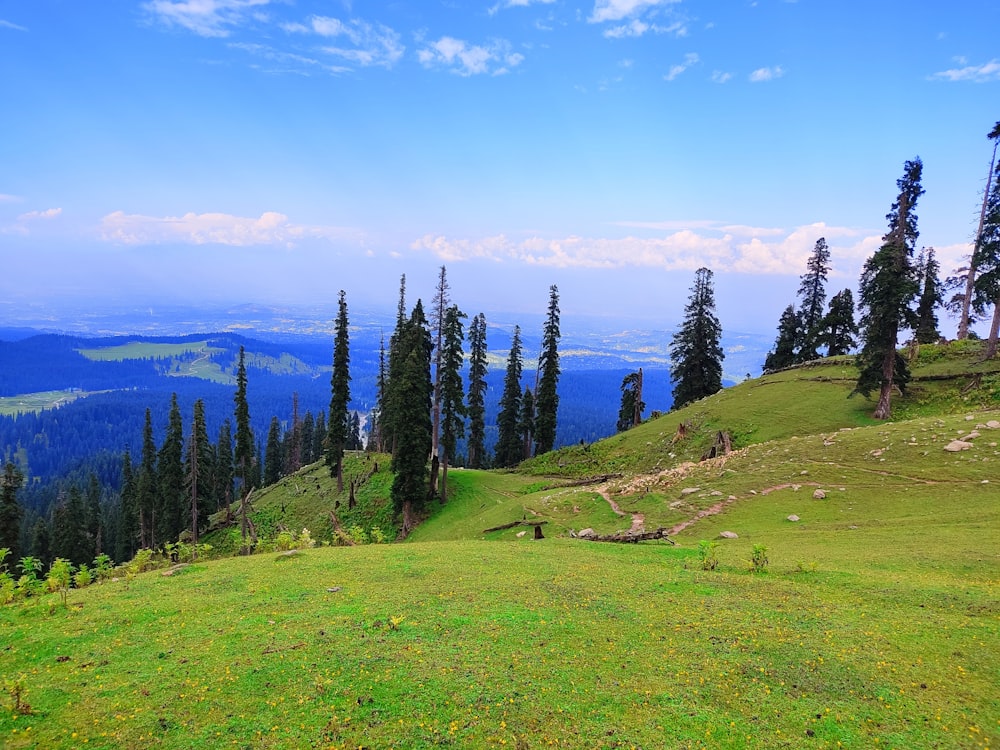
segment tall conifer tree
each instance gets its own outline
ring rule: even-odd
[[[140,547],[145,548],[154,548],[156,544],[156,533],[157,480],[156,457],[157,451],[154,439],[150,408],[147,408],[145,414],[141,460],[137,481],[137,494],[140,523]]]
[[[703,267],[697,270],[681,327],[674,335],[670,346],[671,362],[670,372],[673,383],[673,409],[678,409],[687,404],[715,393],[721,389],[722,365],[724,353],[720,343],[722,330],[715,312],[714,290],[712,280],[713,274],[710,269]]]
[[[889,228],[881,247],[865,264],[860,283],[861,324],[863,344],[857,359],[859,375],[855,391],[867,396],[874,389],[879,389],[879,398],[873,415],[875,419],[888,419],[891,415],[891,395],[894,385],[904,392],[910,377],[907,361],[897,351],[900,330],[912,324],[913,315],[910,306],[919,291],[919,280],[912,260],[915,242],[918,237],[916,207],[917,200],[924,192],[921,186],[922,162],[917,158],[904,164],[904,176],[897,181],[898,196],[887,216]]]
[[[485,463],[485,402],[487,366],[487,327],[484,313],[479,313],[471,322],[469,330],[469,380],[467,400],[467,413],[469,418],[468,465],[475,469],[482,468]]]
[[[4,464],[3,474],[0,478],[0,548],[7,548],[9,552],[9,560],[16,562],[25,555],[20,543],[20,529],[24,511],[17,499],[17,495],[23,483],[24,477],[17,465],[9,461]]]
[[[332,476],[337,478],[338,492],[343,492],[343,459],[345,447],[349,439],[350,419],[348,407],[350,401],[349,340],[349,326],[345,291],[340,290],[338,302],[338,314],[335,325],[335,341],[333,361],[333,372],[331,380],[331,399],[328,417],[328,428],[326,462]]]
[[[807,272],[800,277],[799,296],[801,300],[799,311],[799,325],[800,337],[795,358],[799,363],[819,358],[818,350],[821,343],[826,299],[825,285],[830,267],[830,252],[825,239],[821,237],[816,241],[814,250],[807,263]]]
[[[249,408],[247,397],[247,377],[244,346],[240,346],[237,374],[237,389],[234,397],[236,429],[234,457],[234,474],[239,479],[238,491],[241,499],[240,510],[242,552],[247,555],[251,551],[247,541],[249,531],[247,513],[248,498],[252,490],[256,485],[256,479],[259,473],[256,467],[256,454],[255,441],[251,426]]]
[[[982,314],[989,305],[993,305],[993,315],[984,358],[989,359],[996,355],[1000,333],[1000,165],[996,166],[994,181],[988,189],[987,199],[975,253],[976,263],[980,270],[980,275],[976,280],[974,288],[974,308]],[[996,132],[1000,139],[1000,122],[998,122]]]
[[[158,536],[162,542],[176,540],[181,531],[187,526],[185,509],[188,505],[186,499],[183,463],[184,440],[183,423],[176,393],[172,394],[166,434],[157,457],[157,483],[160,497],[158,519]]]
[[[401,361],[396,374],[396,399],[393,419],[396,448],[392,461],[394,475],[391,494],[396,511],[402,515],[402,531],[404,535],[413,529],[428,497],[428,489],[426,468],[431,446],[432,425],[430,416],[433,387],[430,374],[432,343],[421,301],[418,300],[410,318],[400,329],[395,354]]]
[[[462,319],[466,317],[457,306],[453,305],[446,310],[442,342],[442,350],[440,360],[439,392],[440,396],[440,462],[441,470],[440,495],[442,503],[447,501],[447,481],[449,464],[454,460],[457,440],[465,434],[464,416],[466,411],[463,399],[462,369],[463,365],[463,330]]]
[[[930,247],[922,251],[918,266],[918,272],[921,278],[920,285],[921,289],[916,312],[916,319],[914,333],[917,342],[921,344],[930,344],[937,343],[941,338],[936,311],[943,303],[943,289],[939,277],[939,265],[935,258],[934,248]]]
[[[503,390],[500,401],[497,419],[498,436],[495,452],[495,462],[498,467],[509,467],[518,464],[523,457],[522,442],[519,434],[518,425],[520,416],[522,395],[520,383],[523,366],[520,327],[515,325],[505,374]]]
[[[437,493],[438,469],[442,458],[439,449],[441,410],[441,384],[443,351],[447,310],[450,305],[449,286],[446,274],[446,267],[441,265],[430,318],[434,339],[434,377],[432,409],[432,436],[430,490],[432,496]]]
[[[138,547],[139,537],[139,521],[136,479],[130,452],[127,448],[122,459],[122,485],[120,493],[120,511],[118,528],[113,555],[115,560],[119,562],[132,559]]]
[[[793,365],[796,361],[796,346],[801,336],[802,317],[797,314],[793,305],[788,305],[780,317],[777,337],[773,347],[766,357],[763,368],[767,372],[772,372]]]
[[[281,467],[282,461],[282,439],[280,422],[277,416],[272,416],[269,427],[265,448],[263,486],[269,486],[275,484],[281,479],[282,473]]]
[[[621,386],[621,398],[618,419],[616,425],[616,432],[622,432],[640,424],[642,412],[645,408],[645,404],[642,400],[642,383],[643,379],[642,368],[637,371],[626,375],[623,379]]]
[[[539,362],[539,379],[534,401],[536,415],[533,421],[535,448],[535,456],[552,450],[555,445],[558,404],[557,384],[560,373],[558,346],[560,335],[560,315],[558,289],[553,284],[550,288],[550,293],[547,317],[543,332]]]
[[[844,289],[833,297],[830,302],[830,306],[824,322],[824,343],[827,348],[827,356],[845,355],[851,352],[857,344],[858,327],[855,318],[855,307],[852,293],[850,289]]]

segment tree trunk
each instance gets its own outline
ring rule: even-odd
[[[891,412],[891,396],[895,366],[895,360],[896,354],[895,347],[893,344],[889,349],[884,358],[882,370],[882,378],[879,398],[877,406],[873,415],[873,418],[882,420],[890,418]]]
[[[632,427],[638,426],[641,422],[641,409],[642,401],[643,379],[643,371],[641,367],[638,370],[638,375],[635,392],[633,419]]]
[[[338,458],[337,465],[337,482],[338,494],[343,493],[343,457],[342,455]]]
[[[984,355],[984,359],[988,360],[996,355],[998,348],[998,334],[1000,334],[1000,296],[994,303],[994,311],[988,340]]]
[[[404,539],[415,526],[415,521],[413,515],[412,501],[405,499],[402,509],[403,522],[401,532],[401,537]]]
[[[980,238],[985,220],[996,158],[998,142],[995,142],[986,185],[977,232],[974,243],[973,253],[970,258],[969,269],[956,338],[960,340],[968,338],[970,308],[974,287],[976,267],[974,263],[976,251],[979,247]],[[994,325],[996,322],[996,315],[994,315]],[[995,337],[994,340],[994,354],[995,352]]]
[[[444,505],[447,501],[447,488],[448,466],[448,462],[447,451],[442,458],[441,465],[440,501]]]

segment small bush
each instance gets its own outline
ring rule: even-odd
[[[95,558],[93,562],[93,576],[99,581],[104,581],[110,578],[114,571],[113,560],[106,554],[102,553]]]
[[[73,583],[76,588],[83,588],[89,586],[93,580],[93,574],[86,564],[81,564],[77,572],[73,576]]]
[[[719,562],[717,552],[718,542],[710,540],[700,540],[698,544],[698,551],[699,559],[702,570],[715,570]]]
[[[767,551],[767,547],[762,544],[754,544],[752,550],[750,564],[753,572],[766,572],[768,564]]]
[[[294,535],[291,531],[283,530],[276,535],[274,542],[274,549],[277,551],[287,551],[293,548],[295,540]]]
[[[348,530],[348,534],[354,544],[359,545],[363,545],[369,543],[369,538],[367,532],[359,525],[355,524]]]
[[[385,535],[379,526],[373,526],[370,532],[371,542],[375,544],[382,544],[386,542],[386,538]]]

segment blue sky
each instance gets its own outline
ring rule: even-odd
[[[564,311],[677,322],[697,266],[714,269],[723,328],[772,331],[817,238],[825,236],[834,254],[830,292],[855,284],[862,261],[878,246],[905,159],[923,158],[925,194],[919,206],[920,244],[934,246],[946,272],[969,250],[992,148],[985,136],[1000,116],[1000,2],[692,2],[688,0],[509,0],[373,3],[299,0],[168,0],[96,2],[9,0],[0,5],[0,244],[0,300],[16,305],[70,299],[111,301],[329,303],[343,287],[351,303],[394,309],[399,275],[406,272],[412,296],[430,297],[438,266],[446,263],[455,300],[466,310],[544,311],[549,284],[559,284]]]

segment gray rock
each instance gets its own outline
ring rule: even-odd
[[[592,528],[586,528],[577,533],[578,538],[588,538],[596,536],[596,531]]]
[[[724,531],[719,534],[719,538],[730,539],[739,539],[738,535],[734,532],[730,531]]]
[[[693,494],[700,491],[702,489],[699,487],[688,487],[690,488],[685,488],[681,490],[681,495],[684,496],[688,495]]]
[[[787,520],[791,522],[796,522],[800,520],[800,517],[794,514],[787,516]]]
[[[821,500],[826,498],[826,492],[821,489],[816,489],[812,494],[813,499]]]
[[[986,427],[990,429],[1000,429],[1000,421],[995,420],[991,420],[986,423]]]
[[[954,452],[958,452],[970,449],[973,447],[972,443],[960,440],[954,440],[944,447],[944,451]]]

